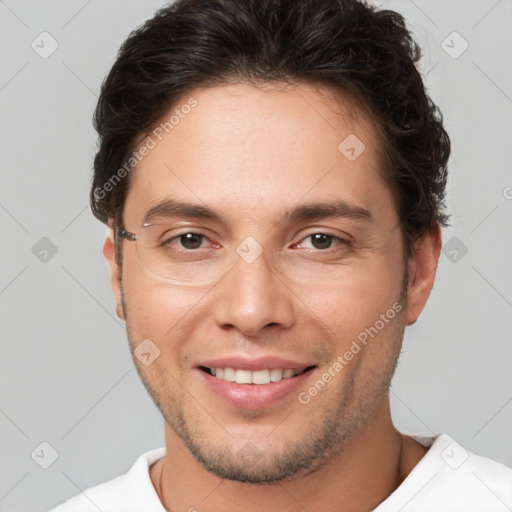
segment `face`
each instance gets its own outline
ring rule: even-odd
[[[132,173],[124,214],[125,229],[137,235],[137,241],[123,241],[123,267],[119,271],[109,248],[115,295],[123,307],[132,353],[145,339],[148,365],[133,357],[141,379],[172,430],[205,468],[222,478],[255,483],[275,481],[316,469],[340,451],[353,434],[365,428],[383,402],[398,356],[405,325],[414,321],[424,303],[413,296],[412,309],[406,308],[407,272],[399,223],[392,194],[383,177],[378,142],[371,121],[352,99],[335,97],[331,90],[306,84],[259,89],[243,83],[192,91],[182,102],[193,96],[197,104],[170,130],[153,139],[157,142]]]

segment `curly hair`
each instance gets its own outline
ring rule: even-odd
[[[103,83],[94,118],[94,124],[99,136],[90,200],[93,213],[100,221],[120,227],[130,177],[112,184],[112,178],[128,160],[143,136],[149,133],[183,95],[198,87],[208,87],[240,81],[265,82],[315,82],[355,96],[373,116],[383,145],[386,178],[392,187],[401,224],[405,257],[411,256],[414,243],[428,232],[448,224],[444,201],[451,141],[442,124],[442,114],[427,94],[416,64],[421,57],[421,50],[411,35],[402,16],[392,10],[381,10],[357,0],[179,0],[157,11],[153,18],[131,33],[120,49],[113,67]]]

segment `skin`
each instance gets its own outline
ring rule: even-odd
[[[379,504],[398,486],[425,454],[425,449],[393,427],[390,414],[389,385],[400,351],[404,329],[418,319],[432,288],[441,245],[440,229],[424,236],[406,262],[403,257],[403,243],[393,194],[383,177],[379,141],[371,119],[358,102],[325,87],[309,84],[259,86],[239,83],[191,91],[185,98],[193,96],[199,104],[132,170],[123,218],[127,230],[137,232],[147,209],[168,196],[210,207],[224,218],[222,225],[192,219],[182,225],[194,232],[205,226],[221,245],[233,249],[251,235],[264,251],[252,264],[235,258],[236,265],[213,286],[174,286],[154,279],[142,268],[135,242],[123,241],[123,266],[118,268],[111,231],[104,244],[104,254],[110,266],[113,292],[118,304],[118,315],[126,321],[131,349],[149,337],[161,353],[148,367],[133,357],[140,377],[165,418],[166,456],[150,467],[150,476],[161,501],[169,510],[229,511],[235,502],[238,510],[324,511],[328,510],[367,511]],[[271,406],[253,411],[233,407],[207,388],[194,365],[203,360],[233,354],[272,355],[316,363],[301,391],[306,390],[346,352],[359,333],[370,326],[398,300],[404,307],[308,404],[300,404],[295,392]],[[287,224],[282,217],[287,210],[307,202],[325,202],[340,198],[370,211],[373,220],[367,223],[341,217]],[[336,260],[325,261],[307,236],[320,232],[351,238],[352,247],[343,247]],[[349,134],[355,134],[367,147],[355,161],[349,161],[337,148]],[[243,462],[238,452],[249,442],[258,455],[257,462]],[[278,267],[277,251],[296,261],[296,266]]]

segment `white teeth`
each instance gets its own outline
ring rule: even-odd
[[[236,373],[234,369],[232,368],[225,368],[224,371],[223,375],[223,379],[230,382],[235,382],[236,377]]]
[[[270,378],[271,382],[275,382],[281,380],[283,377],[283,370],[279,369],[271,369],[270,372]]]
[[[229,382],[235,382],[239,384],[257,384],[255,385],[268,384],[271,382],[277,382],[283,379],[290,378],[303,372],[299,370],[289,369],[267,369],[252,371],[240,369],[229,368],[211,368],[210,370],[213,376]]]
[[[240,369],[236,370],[235,378],[235,382],[239,384],[248,384],[252,383],[252,372],[248,370],[243,370]]]
[[[252,372],[252,383],[255,384],[266,384],[270,383],[270,371],[268,370],[258,370],[260,371],[256,371]]]

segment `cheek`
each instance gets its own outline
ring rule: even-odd
[[[127,322],[134,342],[148,338],[154,340],[160,347],[163,352],[170,348],[174,350],[179,340],[188,338],[187,333],[192,327],[192,320],[205,292],[175,288],[163,283],[158,282],[150,278],[138,269],[126,270],[125,283],[123,290],[128,315]]]
[[[309,310],[309,316],[317,319],[317,325],[323,325],[327,336],[332,337],[333,333],[340,334],[344,340],[355,337],[367,327],[374,325],[377,320],[390,309],[403,309],[396,305],[401,293],[403,270],[401,260],[396,258],[382,258],[381,261],[369,263],[358,268],[351,269],[338,284],[330,284],[322,288],[303,288],[297,293]]]

